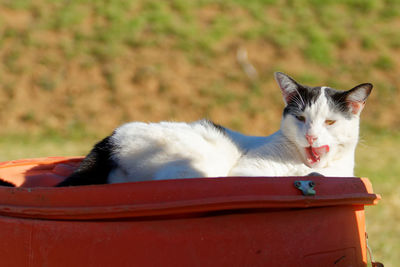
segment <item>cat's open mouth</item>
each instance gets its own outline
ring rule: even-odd
[[[308,164],[312,165],[320,161],[321,157],[322,156],[329,152],[329,146],[327,145],[323,145],[325,146],[317,147],[307,147],[305,148],[307,159]]]

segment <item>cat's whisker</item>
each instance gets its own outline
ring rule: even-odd
[[[305,103],[300,94],[298,92],[299,99],[298,97],[294,97],[293,100],[294,104],[295,102],[299,108],[304,107],[305,105]]]
[[[297,93],[297,94],[302,102],[302,106],[303,104],[305,107],[305,102],[297,88],[295,88],[295,90]]]

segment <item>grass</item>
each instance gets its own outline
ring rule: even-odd
[[[395,251],[400,251],[400,245],[399,241],[400,235],[400,228],[398,223],[400,216],[398,212],[400,209],[400,196],[397,191],[392,189],[400,187],[400,159],[397,154],[400,148],[400,136],[399,132],[393,133],[383,131],[378,133],[368,132],[364,133],[365,139],[358,147],[357,154],[357,161],[356,173],[358,176],[367,177],[371,180],[374,188],[374,192],[381,194],[382,199],[377,206],[366,207],[366,217],[367,231],[369,235],[369,243],[373,251],[375,259],[382,262],[387,266],[395,266],[400,260],[400,255]]]
[[[86,155],[97,140],[97,138],[91,137],[76,139],[69,139],[64,136],[43,136],[37,135],[33,136],[25,135],[6,135],[0,137],[0,151],[3,151],[0,155],[0,161],[4,161],[27,158],[45,157],[52,156],[77,156]]]
[[[400,81],[380,75],[382,71],[395,73],[399,67],[395,56],[399,46],[400,34],[396,30],[399,1],[386,1],[382,2],[353,0],[329,1],[302,0],[298,1],[259,0],[249,2],[241,0],[158,1],[154,0],[130,2],[119,0],[105,3],[93,1],[70,1],[66,4],[50,0],[35,1],[17,0],[1,2],[0,10],[11,14],[0,19],[0,53],[5,67],[0,69],[0,84],[4,89],[0,96],[14,102],[0,110],[0,122],[6,116],[22,125],[38,125],[47,120],[46,115],[57,113],[56,108],[66,109],[83,124],[91,124],[89,128],[104,129],[110,126],[102,121],[87,118],[94,113],[111,112],[120,99],[131,101],[124,94],[140,88],[147,92],[152,83],[145,83],[133,78],[137,74],[128,73],[160,64],[170,65],[174,58],[167,60],[166,54],[182,54],[181,65],[187,62],[187,68],[195,68],[194,72],[203,73],[203,79],[193,80],[190,74],[167,69],[153,74],[149,79],[157,79],[161,84],[159,88],[169,88],[165,78],[176,79],[183,86],[190,87],[194,94],[219,83],[226,87],[222,90],[231,90],[231,85],[248,88],[249,84],[246,76],[238,72],[237,63],[233,54],[238,47],[252,47],[249,51],[258,62],[255,66],[260,72],[259,88],[268,88],[273,78],[271,72],[277,70],[290,71],[292,75],[302,76],[306,73],[318,72],[318,83],[335,84],[351,87],[354,80],[365,82],[366,77],[386,88],[400,86]],[[23,102],[34,100],[37,104],[41,95],[52,95],[71,94],[71,88],[81,87],[79,96],[68,96],[68,101],[61,100],[53,105],[44,104],[33,108]],[[96,111],[89,101],[83,103],[82,99],[91,99],[92,95],[85,88],[97,86],[105,90],[104,105],[97,105]],[[241,94],[227,94],[218,97],[219,108],[229,107]],[[140,119],[158,118],[163,114],[172,114],[170,110],[159,110],[160,114],[155,114],[157,109],[153,109]],[[164,100],[162,93],[142,99],[145,107],[153,104],[149,101],[159,102]],[[15,106],[27,107],[20,113],[35,114],[34,124],[13,110]],[[272,50],[278,57],[257,58],[257,54],[263,50]],[[54,127],[59,130],[69,121],[68,116],[63,116]],[[250,124],[253,116],[245,114],[241,125]],[[215,95],[211,89],[203,98],[213,102]],[[222,70],[230,75],[213,76],[208,74]],[[269,98],[262,90],[260,95],[252,95],[251,98]],[[22,96],[15,96],[16,87],[21,92],[33,92]],[[375,105],[374,109],[382,114],[383,107]],[[294,52],[300,56],[301,60],[290,58]],[[79,85],[70,85],[71,81],[82,81]],[[393,121],[387,121],[384,126],[392,127]],[[150,50],[149,56],[136,58]],[[31,85],[44,92],[35,93]],[[122,114],[118,120],[122,120],[128,116]],[[232,118],[222,118],[226,124]],[[205,101],[201,105],[205,108],[209,105]],[[139,107],[131,107],[133,114]],[[173,91],[168,94],[179,94],[178,90]],[[389,103],[389,107],[396,107],[395,103]],[[305,82],[312,82],[316,79],[306,79]],[[336,77],[346,76],[345,81]],[[180,109],[188,108],[181,103]],[[37,111],[39,106],[46,112]],[[13,128],[3,124],[3,128]],[[271,106],[267,99],[265,105]]]

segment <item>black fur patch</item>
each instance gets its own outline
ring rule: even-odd
[[[203,125],[210,126],[214,127],[216,129],[221,132],[221,133],[226,134],[225,129],[224,127],[211,121],[212,120],[204,119],[199,122],[203,124]]]
[[[305,108],[310,106],[316,102],[321,93],[321,87],[311,87],[299,85],[296,93],[293,93],[291,97],[290,97],[286,107],[284,108],[283,115],[285,116],[288,114],[296,114],[305,110]]]
[[[13,183],[6,181],[5,181],[1,179],[0,180],[0,186],[12,187],[16,187],[15,186]]]
[[[337,111],[341,113],[345,118],[350,118],[351,116],[351,112],[348,103],[347,104],[346,99],[348,92],[349,91],[340,91],[330,88],[326,88],[325,92],[328,99],[330,100],[329,103],[332,109]]]
[[[80,165],[77,170],[68,177],[62,182],[57,185],[57,187],[68,186],[89,185],[94,184],[104,184],[108,183],[108,176],[110,172],[115,166],[115,162],[111,158],[112,152],[114,145],[111,140],[111,136],[104,139],[95,145],[91,151],[85,158]]]

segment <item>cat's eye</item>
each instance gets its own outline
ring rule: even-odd
[[[303,116],[296,116],[296,119],[302,122],[305,122],[306,120],[307,119]]]
[[[332,125],[337,121],[333,120],[325,120],[325,124],[328,125]]]

